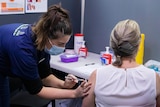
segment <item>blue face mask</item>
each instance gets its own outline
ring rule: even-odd
[[[45,49],[44,49],[46,53],[50,54],[51,55],[57,55],[63,53],[65,49],[65,47],[59,47],[55,45],[54,46],[50,40],[49,39],[49,43],[50,43],[52,47],[49,49],[48,50],[46,46]]]
[[[59,47],[54,45],[49,49],[45,48],[45,52],[51,55],[57,55],[63,53],[65,49],[64,47]]]

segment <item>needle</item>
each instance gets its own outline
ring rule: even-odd
[[[73,81],[73,78],[69,77],[70,76],[65,76],[65,79],[68,79]],[[84,81],[84,79],[77,78],[78,81]]]

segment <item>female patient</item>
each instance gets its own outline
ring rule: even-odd
[[[160,102],[160,83],[160,78],[158,74],[153,71],[153,70],[148,68],[143,65],[140,65],[136,63],[135,59],[138,49],[140,42],[140,29],[138,23],[133,20],[123,20],[118,23],[113,29],[111,33],[110,40],[110,45],[114,52],[116,57],[116,61],[112,64],[103,67],[93,72],[89,79],[89,82],[92,82],[92,87],[89,93],[89,95],[84,98],[83,101],[82,107],[111,107],[115,106],[128,107],[156,107],[156,99],[157,101],[157,107]]]

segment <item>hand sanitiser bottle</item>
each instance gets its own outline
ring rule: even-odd
[[[85,40],[84,42],[83,40],[82,45],[79,49],[79,53],[78,51],[79,56],[83,57],[87,57],[88,50],[85,45]]]
[[[101,60],[102,64],[103,64],[107,65],[112,63],[112,56],[109,51],[109,47],[106,47],[106,52],[101,56]]]

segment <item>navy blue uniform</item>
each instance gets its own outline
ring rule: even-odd
[[[9,89],[7,77],[8,76],[16,77],[21,78],[27,90],[32,94],[36,94],[41,90],[43,86],[41,80],[41,79],[46,77],[51,74],[49,61],[50,57],[51,56],[43,51],[38,51],[34,43],[35,39],[36,39],[31,29],[31,25],[27,24],[23,24],[17,23],[19,24],[11,24],[0,26],[0,107],[8,107],[8,105],[3,104],[7,103],[9,95]],[[5,102],[3,103],[4,100]]]

